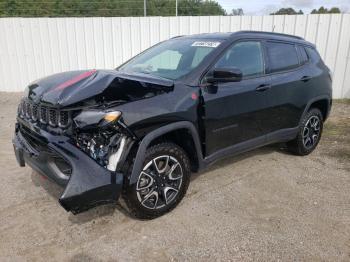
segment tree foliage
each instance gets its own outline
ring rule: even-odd
[[[301,10],[300,9],[297,13],[297,11],[290,7],[288,8],[282,8],[275,12],[270,14],[271,15],[294,15],[303,14],[303,11]]]
[[[322,6],[317,10],[318,9],[313,9],[311,12],[311,14],[328,14],[337,13],[341,13],[341,10],[337,7],[333,7],[329,9],[326,8]],[[303,12],[304,11],[300,10],[298,12],[292,8],[288,7],[290,8],[282,8],[275,12],[270,14],[271,15],[292,15],[303,14]]]
[[[0,16],[7,17],[61,17],[102,16],[106,17],[117,16],[144,16],[144,0],[0,0]],[[178,15],[226,15],[225,11],[216,1],[206,0],[178,0]],[[175,0],[147,0],[147,15],[154,16],[171,16],[175,15]]]
[[[337,7],[333,7],[329,9],[325,8],[322,5],[318,10],[314,9],[312,10],[311,14],[326,14],[341,13],[341,10]]]
[[[235,16],[243,16],[244,14],[244,12],[242,8],[237,8],[239,9],[232,9],[232,10],[230,14],[230,15]]]

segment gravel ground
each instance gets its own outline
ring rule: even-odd
[[[350,101],[335,102],[331,117],[326,124],[323,137],[317,150],[307,157],[299,157],[288,154],[281,145],[270,146],[219,162],[208,170],[193,176],[187,195],[174,211],[160,218],[149,221],[141,221],[129,217],[119,205],[109,205],[96,208],[75,216],[65,211],[57,202],[61,189],[33,171],[29,168],[20,168],[16,163],[11,144],[17,104],[21,94],[9,93],[0,93],[0,173],[1,177],[0,194],[0,261],[45,261],[49,260],[62,261],[149,261],[220,260],[249,261],[253,260],[314,261],[350,261]]]

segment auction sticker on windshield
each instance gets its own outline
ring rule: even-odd
[[[204,41],[198,41],[194,42],[191,46],[204,47],[210,47],[215,48],[219,46],[220,44],[220,42]]]

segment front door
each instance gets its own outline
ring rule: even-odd
[[[264,75],[264,62],[262,45],[260,41],[247,40],[234,43],[219,59],[206,76],[210,76],[215,68],[237,68],[241,70],[243,74],[242,80],[238,82],[218,83],[213,86],[209,86],[203,90],[203,94],[205,109],[205,139],[206,157],[221,149],[260,137],[263,139],[261,125],[261,121],[264,117],[265,102],[263,89],[266,83],[266,78]]]

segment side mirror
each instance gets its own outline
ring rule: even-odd
[[[240,69],[236,68],[216,68],[215,70],[214,68],[213,74],[212,76],[207,78],[207,82],[210,83],[229,82],[238,82],[242,80],[242,72]]]

